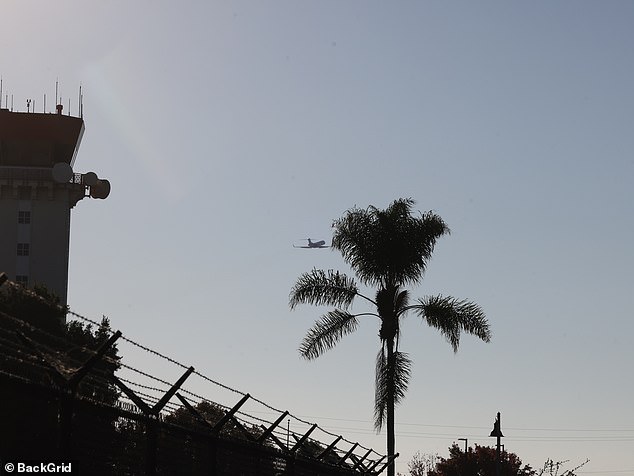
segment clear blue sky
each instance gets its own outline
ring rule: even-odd
[[[412,316],[405,325],[402,347],[415,361],[407,400],[397,409],[397,447],[400,472],[415,451],[445,455],[452,442],[467,436],[470,443],[495,444],[488,436],[497,410],[502,412],[505,447],[536,467],[547,458],[590,461],[583,474],[634,474],[633,285],[634,252],[634,3],[627,1],[440,2],[313,1],[225,2],[110,1],[106,2],[8,0],[1,4],[0,64],[4,93],[14,97],[14,109],[25,110],[27,97],[52,110],[56,78],[66,108],[76,115],[78,87],[83,86],[86,130],[74,171],[93,171],[112,182],[112,193],[106,201],[81,201],[72,212],[69,300],[72,310],[98,320],[103,313],[127,336],[195,367],[211,377],[384,452],[384,436],[372,433],[374,359],[378,348],[377,323],[370,321],[317,362],[303,362],[296,351],[303,334],[322,310],[305,306],[291,313],[287,295],[298,274],[313,267],[347,269],[336,252],[293,249],[302,237],[330,240],[331,222],[350,206],[384,206],[397,197],[414,197],[420,210],[433,210],[447,221],[453,233],[439,243],[423,284],[413,295],[444,293],[476,301],[486,310],[495,337],[489,345],[465,337],[457,356],[443,339]],[[165,375],[161,364],[148,363],[153,374]]]

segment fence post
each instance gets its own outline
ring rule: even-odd
[[[189,376],[194,372],[194,368],[190,366],[177,382],[173,385],[152,408],[148,405],[120,380],[116,376],[112,375],[110,377],[117,386],[136,404],[146,417],[146,476],[154,476],[156,473],[158,444],[159,418],[160,412],[170,399],[178,390]]]
[[[150,415],[147,416],[146,431],[147,431],[146,438],[146,459],[145,476],[156,476],[158,441],[158,417]]]

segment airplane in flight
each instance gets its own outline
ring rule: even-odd
[[[305,248],[309,249],[322,248],[326,248],[330,247],[326,245],[324,240],[319,240],[321,241],[314,242],[309,238],[307,238],[308,245],[306,246],[299,246],[293,245],[293,247],[298,248]]]

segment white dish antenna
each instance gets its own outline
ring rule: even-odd
[[[58,183],[68,183],[72,178],[74,174],[72,168],[69,164],[64,162],[60,162],[55,164],[52,169],[53,180]]]

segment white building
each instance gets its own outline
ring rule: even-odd
[[[0,272],[5,272],[11,280],[30,287],[40,283],[59,296],[61,303],[66,304],[67,294],[70,228],[70,211],[83,197],[106,198],[110,190],[109,181],[98,179],[94,173],[76,174],[72,170],[84,130],[83,118],[63,115],[61,104],[57,109],[57,114],[15,112],[0,108]]]

